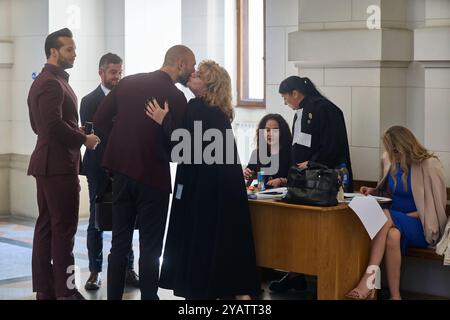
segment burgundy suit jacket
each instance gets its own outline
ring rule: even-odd
[[[37,135],[37,142],[31,157],[28,170],[28,175],[39,176],[64,175],[72,174],[76,175],[79,173],[80,159],[80,147],[85,142],[86,136],[78,127],[77,97],[68,83],[69,75],[61,68],[50,64],[46,64],[42,71],[33,83],[30,89],[27,102],[28,102],[30,122],[33,130]]]
[[[118,84],[105,98],[99,107],[94,117],[94,128],[100,134],[109,137],[102,163],[103,167],[113,172],[123,174],[150,187],[166,192],[171,192],[171,185],[169,161],[170,157],[169,144],[161,126],[149,118],[145,113],[145,102],[152,97],[156,98],[162,107],[166,99],[176,126],[181,126],[187,103],[185,96],[174,84],[169,75],[161,70],[155,72],[132,75],[124,78]]]

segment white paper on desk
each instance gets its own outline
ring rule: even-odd
[[[369,235],[372,240],[381,229],[387,221],[387,219],[381,207],[375,198],[371,196],[357,196],[349,203],[349,207],[355,212],[363,224]]]
[[[256,193],[256,198],[259,199],[280,199],[284,197],[286,195],[287,191],[287,187],[279,187],[281,188],[276,188],[270,189]]]

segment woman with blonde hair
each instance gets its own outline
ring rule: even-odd
[[[193,152],[183,151],[190,154],[178,166],[168,232],[165,248],[159,286],[174,290],[174,294],[189,299],[213,299],[235,297],[239,299],[249,299],[251,294],[259,293],[255,253],[250,216],[242,168],[238,161],[236,144],[231,129],[231,122],[233,115],[231,88],[231,80],[226,70],[213,61],[204,61],[198,66],[198,71],[192,74],[187,85],[196,96],[188,104],[183,128],[189,132],[192,141],[188,144]],[[169,139],[174,129],[171,123],[171,116],[168,103],[163,110],[155,99],[147,104],[147,115],[162,126]],[[208,144],[201,138],[214,131],[221,137],[215,136],[212,143]],[[213,145],[217,147],[214,152],[210,152]],[[215,160],[207,159],[209,153]]]
[[[426,248],[430,245],[435,245],[443,233],[447,219],[445,211],[447,198],[446,189],[446,184],[442,166],[438,158],[423,147],[409,129],[401,126],[393,126],[387,130],[383,137],[383,143],[386,150],[382,158],[383,175],[376,188],[361,187],[361,193],[367,195],[385,191],[389,193],[392,199],[391,207],[384,210],[388,220],[372,241],[372,245],[369,266],[356,288],[347,294],[347,298],[358,299],[374,298],[376,292],[370,279],[374,279],[372,270],[378,269],[381,262],[384,256],[388,284],[391,299],[401,299],[400,290],[400,277],[401,255],[405,253],[408,247]]]

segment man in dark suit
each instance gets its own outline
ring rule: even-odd
[[[95,217],[95,200],[101,189],[106,187],[108,182],[109,176],[101,166],[101,162],[104,150],[106,146],[106,139],[102,137],[102,141],[95,150],[86,150],[83,159],[83,164],[81,174],[86,176],[89,189],[90,213],[89,224],[87,230],[87,247],[88,251],[90,275],[85,285],[85,290],[96,290],[100,288],[101,284],[101,278],[100,274],[102,270],[103,258],[103,232],[96,228]],[[105,97],[118,84],[122,74],[122,60],[117,54],[107,53],[101,57],[99,64],[99,75],[101,79],[101,83],[97,88],[82,99],[80,109],[81,125],[85,126],[86,122],[92,122],[98,107]],[[139,287],[139,280],[134,268],[134,257],[133,250],[130,250],[128,266],[126,276],[126,284],[130,286]]]
[[[173,83],[186,84],[190,76],[195,70],[195,56],[189,48],[179,45],[170,48],[166,54],[163,67],[159,70],[149,73],[132,75],[124,78],[120,82],[103,101],[94,117],[94,126],[101,132],[109,135],[108,142],[102,165],[114,174],[113,189],[113,216],[112,247],[108,259],[108,299],[122,299],[128,254],[131,248],[134,225],[137,215],[139,228],[140,246],[139,272],[141,295],[141,299],[157,299],[159,264],[167,215],[168,203],[171,186],[169,161],[170,157],[168,142],[161,127],[156,123],[148,120],[144,112],[146,100],[156,98],[162,106],[164,101],[168,101],[175,125],[181,125],[187,104],[185,96]]]
[[[37,292],[36,299],[84,299],[78,291],[74,283],[74,273],[75,269],[73,252],[74,240],[78,222],[79,198],[80,187],[79,182],[80,148],[83,144],[89,149],[94,149],[100,140],[94,134],[86,135],[78,126],[77,98],[68,82],[69,76],[64,70],[72,67],[76,56],[72,32],[66,28],[50,34],[46,39],[45,46],[47,61],[42,71],[31,86],[28,97],[28,104],[31,127],[37,135],[37,143],[30,160],[28,174],[35,177],[37,185],[37,196],[39,213],[34,232],[32,262],[33,292]]]

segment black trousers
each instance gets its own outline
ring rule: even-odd
[[[122,174],[115,174],[113,184],[112,247],[108,258],[107,287],[108,300],[118,300],[122,299],[124,288],[126,267],[128,262],[128,255],[132,246],[132,240],[135,223],[137,220],[139,229],[139,246],[140,250],[139,265],[139,271],[141,299],[146,300],[158,300],[157,296],[160,259],[167,216],[169,193],[156,190]]]
[[[86,174],[89,192],[90,210],[89,224],[87,230],[87,246],[89,262],[89,271],[98,273],[102,272],[103,258],[103,232],[96,228],[95,223],[95,200],[101,189],[106,182],[107,177],[104,171],[99,169],[100,170],[92,170]],[[133,250],[130,250],[128,258],[129,262],[126,269],[133,270],[134,268],[134,255]]]

